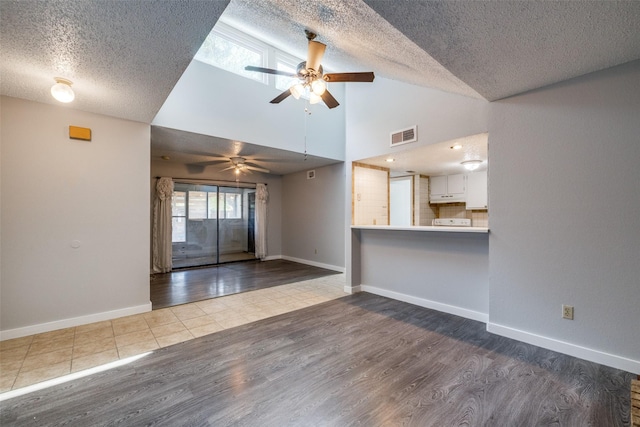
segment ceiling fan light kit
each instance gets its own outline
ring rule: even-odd
[[[249,162],[248,163],[246,158],[237,156],[239,157],[232,157],[228,160],[232,163],[232,165],[220,171],[221,172],[229,170],[233,170],[236,175],[238,175],[243,172],[251,173],[251,171],[255,171],[265,173],[269,173],[271,172],[267,169],[260,167],[256,164]]]
[[[331,73],[324,74],[321,62],[323,56],[326,49],[326,45],[320,42],[314,40],[317,35],[309,30],[304,30],[308,40],[308,47],[307,60],[300,63],[297,68],[295,75],[285,71],[253,66],[246,66],[245,70],[285,76],[299,79],[299,82],[294,84],[288,89],[269,102],[275,104],[279,103],[291,95],[298,100],[304,93],[308,91],[311,105],[323,101],[330,109],[339,106],[338,101],[331,95],[326,86],[326,82],[372,82],[375,77],[373,72]]]

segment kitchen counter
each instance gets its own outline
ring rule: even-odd
[[[377,225],[352,225],[351,229],[372,230],[404,231],[423,232],[442,232],[465,233],[489,233],[489,227],[474,227],[452,226],[407,226],[401,227],[397,226]]]

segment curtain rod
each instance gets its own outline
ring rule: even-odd
[[[255,185],[258,183],[249,182],[225,180],[218,180],[202,178],[188,178],[170,177],[172,180],[177,181],[203,181],[213,183],[227,183],[240,184],[247,185],[247,184],[251,185]],[[156,175],[155,179],[158,179],[163,177],[157,176]],[[265,183],[264,183],[265,186],[269,184]]]

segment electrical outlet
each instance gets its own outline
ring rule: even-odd
[[[566,305],[562,305],[562,316],[564,319],[573,320],[574,318],[574,307],[572,306]]]

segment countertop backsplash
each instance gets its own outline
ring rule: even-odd
[[[484,210],[466,210],[464,203],[455,203],[451,204],[435,206],[437,205],[431,205],[433,209],[438,209],[438,218],[464,218],[471,219],[473,227],[488,227],[488,211]]]

